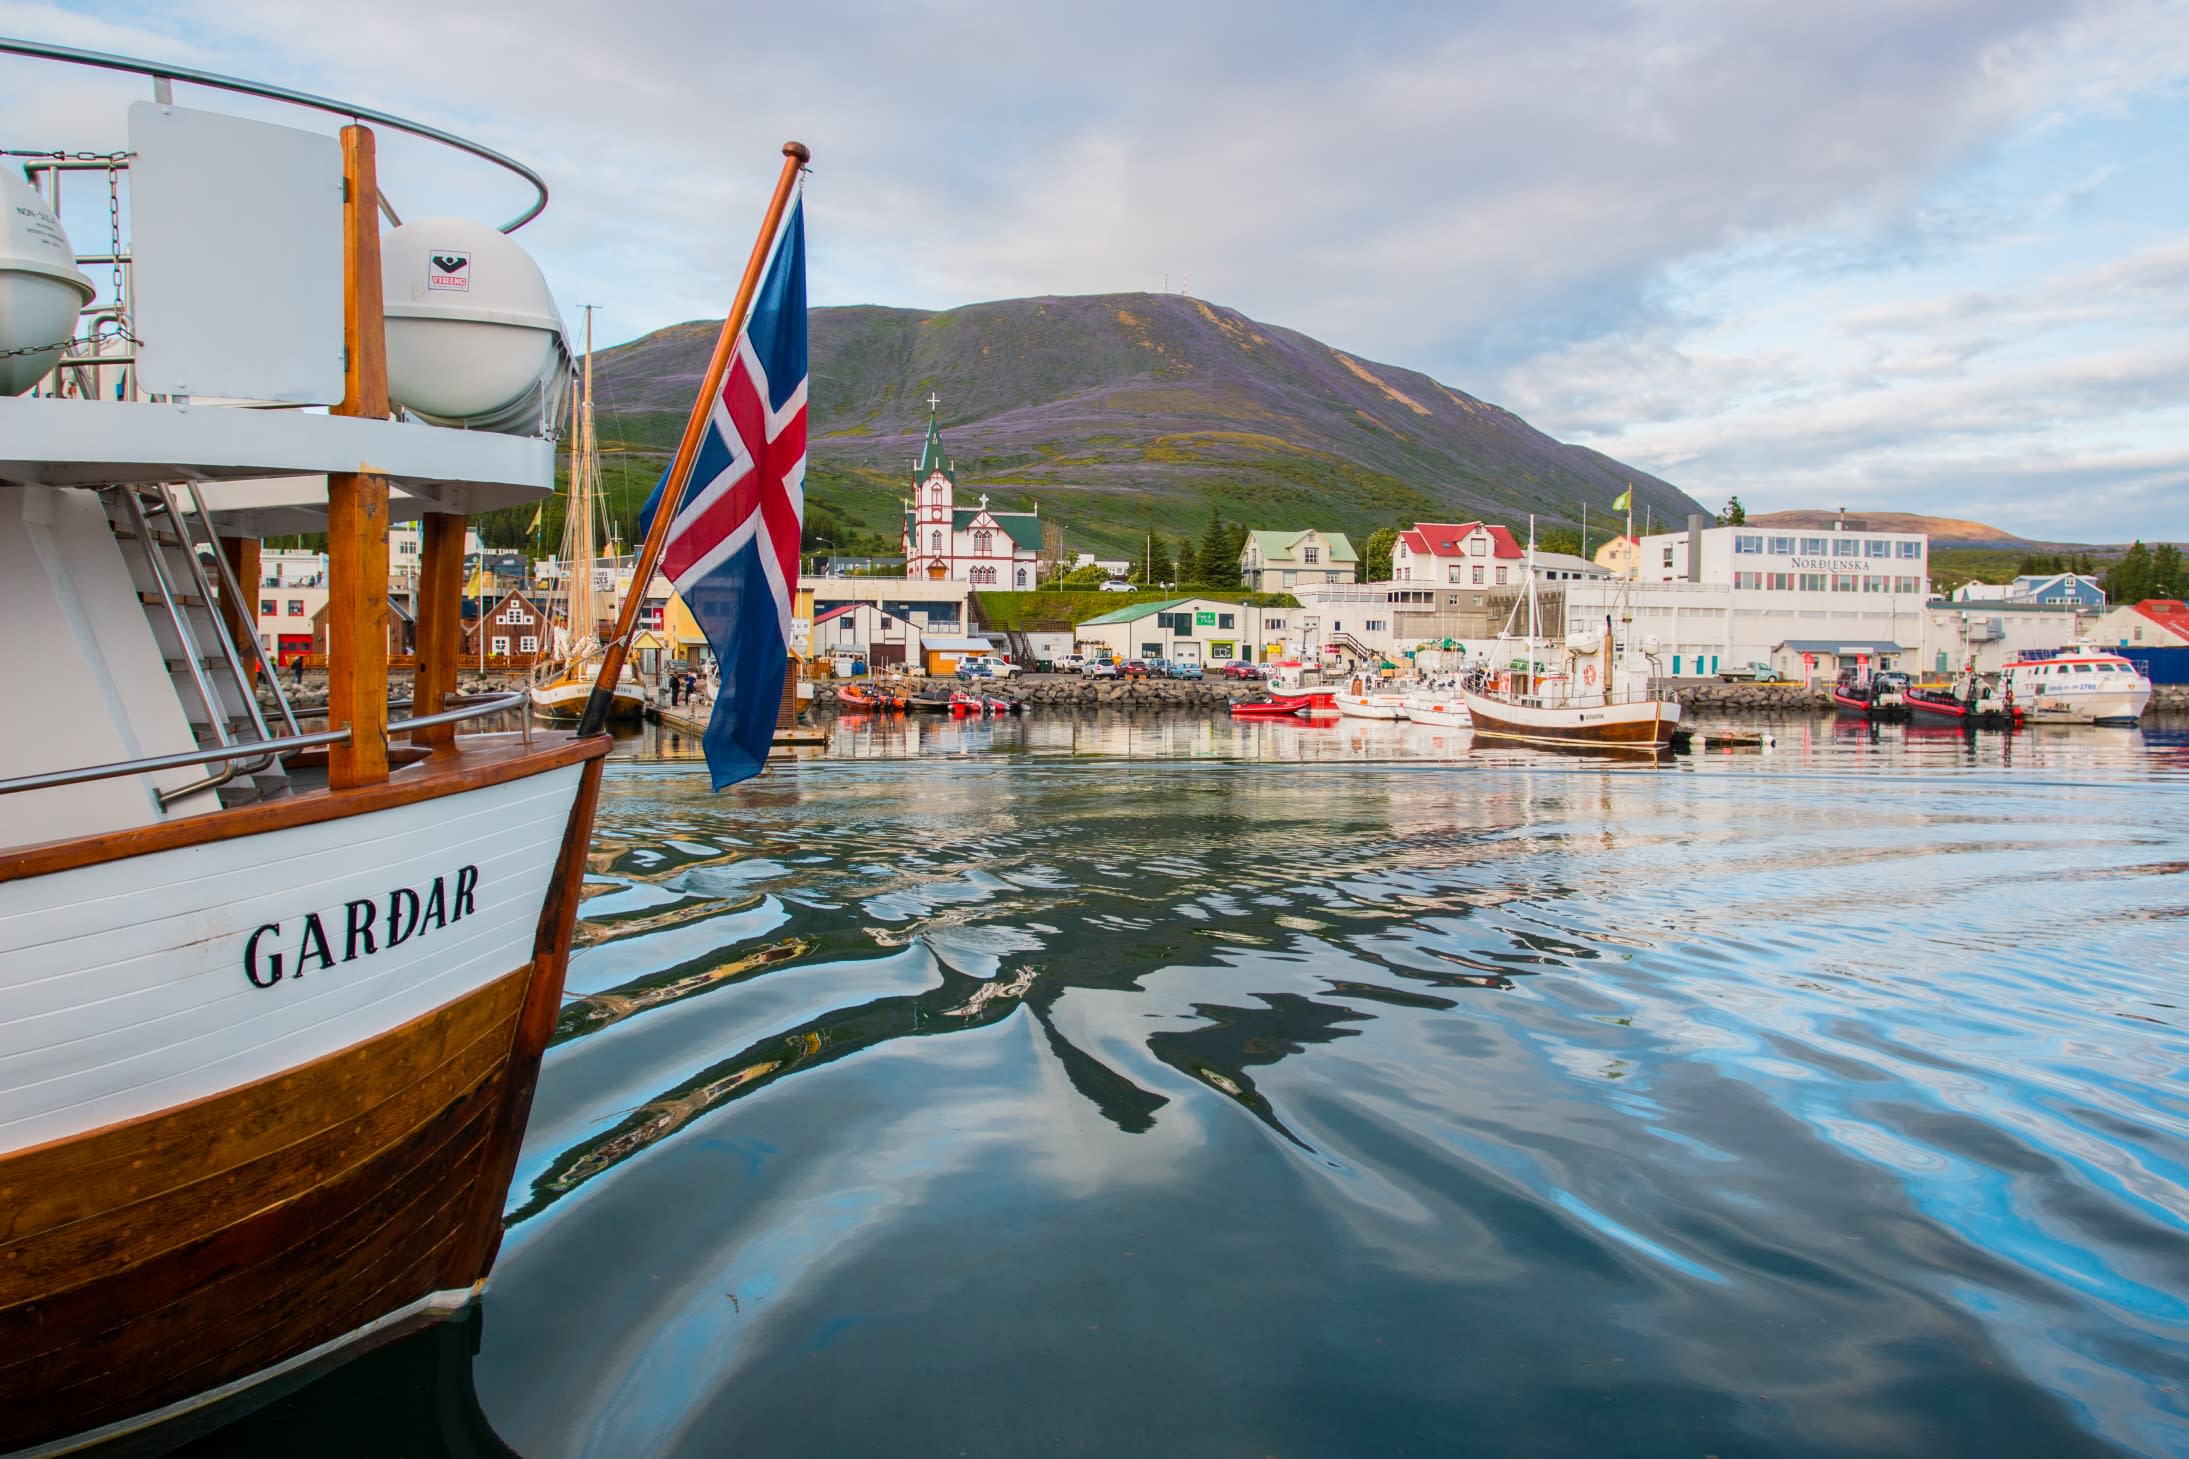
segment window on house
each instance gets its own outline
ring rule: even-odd
[[[1230,613],[1218,613],[1218,628],[1223,629],[1233,629],[1235,625],[1235,615]]]
[[[992,550],[992,533],[986,529],[975,532],[975,550],[977,554],[988,555]]]
[[[1920,579],[1915,577],[1898,577],[1896,581],[1896,592],[1904,594],[1915,594],[1921,591]]]
[[[1506,566],[1501,565],[1496,568],[1495,575],[1495,580],[1498,585],[1508,585],[1508,570]]]
[[[519,650],[526,653],[535,653],[538,648],[538,638],[534,635],[524,635],[519,638]]]
[[[1831,575],[1831,584],[1833,592],[1854,592],[1858,590],[1860,580],[1859,575],[1839,573]]]
[[[931,551],[937,554],[941,553],[943,549],[943,534],[939,529],[931,532]]]
[[[1774,572],[1767,575],[1767,586],[1771,589],[1777,591],[1791,591],[1794,584],[1794,575],[1786,572]]]
[[[1834,539],[1833,554],[1837,556],[1852,558],[1860,555],[1861,547],[1859,539]]]
[[[498,656],[506,656],[509,651],[510,639],[504,635],[496,635],[491,638],[491,654]]]
[[[1484,567],[1478,563],[1472,567],[1472,585],[1479,586],[1484,583]]]
[[[1804,573],[1799,575],[1799,590],[1807,592],[1821,592],[1827,589],[1826,575],[1821,573]]]
[[[1762,585],[1762,574],[1758,572],[1746,571],[1741,571],[1734,574],[1734,586],[1736,590],[1759,590]]]
[[[1319,549],[1314,546],[1308,546],[1303,549],[1303,563],[1313,565],[1319,563]]]
[[[1821,537],[1801,537],[1800,542],[1800,552],[1805,555],[1826,555],[1829,550],[1829,539]]]
[[[1765,540],[1762,535],[1737,534],[1734,539],[1734,550],[1736,554],[1747,555],[1759,555],[1763,553]]]
[[[267,600],[261,599],[259,607],[260,616],[275,616],[278,612],[278,604],[276,600]]]
[[[1457,583],[1461,581],[1460,567],[1457,564],[1448,566],[1448,582]]]
[[[1662,567],[1669,568],[1673,567],[1674,549],[1668,545],[1662,549]]]
[[[1772,536],[1769,540],[1769,551],[1775,555],[1788,555],[1794,553],[1796,539],[1792,536]]]
[[[1369,619],[1365,621],[1364,631],[1374,633],[1385,631],[1388,625],[1386,620]]]
[[[287,616],[304,616],[304,604],[302,600],[287,600]]]
[[[1923,544],[1919,541],[1908,540],[1898,543],[1898,556],[1904,559],[1921,559]]]

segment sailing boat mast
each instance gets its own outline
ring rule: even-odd
[[[594,305],[585,306],[585,344],[582,371],[577,448],[572,470],[569,505],[574,517],[568,539],[573,547],[568,597],[569,627],[573,660],[579,655],[579,645],[591,642],[599,619],[594,598],[594,562],[595,542],[593,512],[598,467],[594,432],[592,318]]]

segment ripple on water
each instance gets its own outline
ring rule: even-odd
[[[521,1453],[1035,1453],[2035,1455],[2189,1452],[2189,1052],[2174,994],[2189,777],[2041,745],[1947,750],[1824,739],[1774,758],[1645,775],[1512,758],[1483,768],[1060,762],[803,765],[761,789],[709,800],[646,772],[610,778],[565,1027],[541,1083],[478,1367],[488,1413]]]

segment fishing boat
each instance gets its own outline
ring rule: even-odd
[[[948,713],[952,711],[957,697],[956,691],[946,685],[931,685],[912,694],[901,696],[901,704],[907,711],[930,713]]]
[[[1345,690],[1335,692],[1331,697],[1336,708],[1342,716],[1388,721],[1398,721],[1408,718],[1408,697],[1406,693],[1387,690],[1364,676],[1353,676]]]
[[[1476,739],[1499,739],[1556,748],[1662,751],[1670,749],[1681,720],[1681,706],[1651,688],[1656,666],[1654,640],[1633,641],[1630,614],[1622,598],[1620,613],[1630,632],[1624,641],[1616,636],[1608,614],[1601,628],[1568,633],[1561,643],[1542,639],[1534,560],[1534,534],[1532,520],[1524,591],[1499,640],[1499,663],[1479,667],[1459,693]],[[1528,614],[1525,637],[1515,639],[1512,630],[1523,606]]]
[[[546,189],[533,171],[484,147],[371,108],[163,63],[0,39],[0,52],[146,77],[152,97],[127,108],[127,147],[84,169],[65,138],[0,182],[0,600],[11,628],[0,657],[10,680],[43,685],[0,721],[0,1454],[56,1454],[107,1443],[158,1453],[334,1363],[470,1308],[492,1268],[541,1060],[556,1025],[608,740],[590,715],[575,733],[531,728],[522,692],[458,698],[467,517],[546,500],[571,352],[545,279],[510,235],[545,209]],[[256,628],[262,538],[323,530],[328,537],[327,703],[315,712],[290,702]],[[458,149],[536,189],[537,201],[501,228],[449,216],[405,222],[379,186],[378,137],[393,131]],[[411,692],[390,699],[391,638],[389,521],[423,519]],[[71,182],[93,185],[112,234],[72,244],[63,225]],[[339,136],[266,120],[270,106],[304,107],[340,123]],[[785,160],[763,238],[772,237],[806,153]],[[99,305],[82,263],[128,259]],[[739,327],[764,255],[756,251],[725,333]],[[243,114],[175,103],[186,98],[249,97]],[[670,477],[681,491],[695,454],[680,446]]]
[[[2139,722],[2154,692],[2151,680],[2123,655],[2084,644],[2060,653],[2014,663],[2004,671],[2005,690],[2027,722],[2108,725],[2131,725]]]
[[[1236,700],[1229,705],[1229,714],[1236,719],[1261,719],[1268,720],[1296,718],[1300,715],[1304,706],[1291,700],[1281,700],[1267,696],[1259,698]]]
[[[370,109],[161,63],[0,40],[0,52],[148,77],[126,118],[127,148],[84,170],[66,145],[0,173],[0,586],[7,678],[44,686],[0,720],[0,1452],[60,1453],[194,1415],[464,1310],[491,1268],[541,1057],[555,1024],[608,738],[484,727],[524,705],[522,693],[457,698],[466,517],[546,499],[569,350],[544,279],[504,230],[452,217],[382,227],[376,140],[390,131],[448,143],[447,134]],[[256,628],[263,536],[328,534],[327,705],[313,712],[289,700]],[[423,523],[413,688],[391,702],[390,520]],[[109,235],[70,243],[62,223],[89,180],[102,218],[111,185],[126,199]],[[339,136],[266,120],[266,102],[313,108],[343,122]],[[97,308],[82,263],[128,258]],[[538,188],[535,173],[479,145],[455,144]],[[240,93],[245,114],[206,108]]]
[[[995,696],[984,696],[985,708],[990,715],[1006,716],[1018,714],[1024,710],[1021,701]]]
[[[566,584],[559,621],[551,615],[551,652],[534,666],[529,693],[534,712],[551,721],[577,722],[597,686],[605,652],[599,636],[598,521],[604,514],[604,500],[593,408],[592,308],[587,306],[581,383],[573,405],[571,466],[561,554]],[[608,700],[611,719],[636,720],[646,705],[645,689],[628,659]],[[645,588],[634,580],[631,591],[642,594]]]

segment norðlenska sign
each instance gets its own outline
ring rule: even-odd
[[[1862,559],[1814,558],[1796,557],[1790,560],[1796,570],[1835,572],[1843,573],[1868,571],[1883,564],[1885,559],[1871,560]]]

